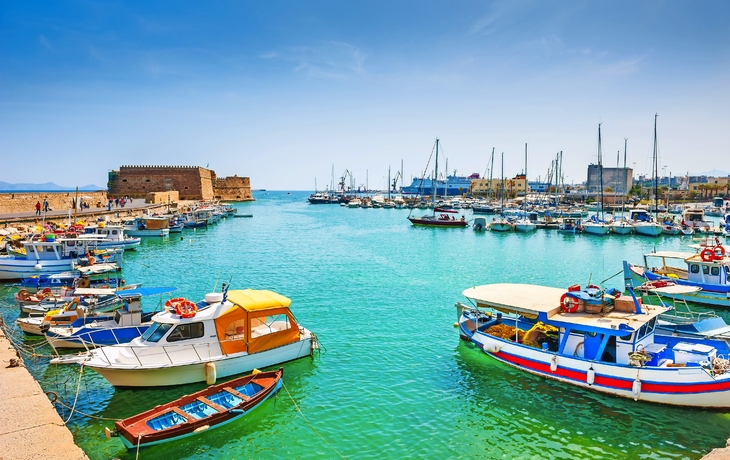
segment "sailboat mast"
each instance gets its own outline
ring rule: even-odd
[[[602,159],[601,134],[601,123],[599,123],[598,128],[598,153],[599,175],[600,188],[601,204],[601,210],[600,215],[603,220],[603,212],[604,198],[603,191],[604,193],[603,186],[603,182]]]
[[[625,138],[624,160],[623,164],[624,172],[625,174],[627,171],[626,161],[627,157],[627,138]],[[622,213],[624,213],[625,212],[624,207],[624,196],[626,196],[627,195],[629,190],[625,189],[622,196]],[[629,185],[627,181],[625,185]]]
[[[504,205],[504,189],[505,185],[504,180],[504,152],[502,152],[501,171],[501,214],[503,217]]]
[[[654,176],[655,210],[655,219],[659,220],[658,219],[658,185],[657,181],[658,175],[658,170],[657,147],[657,120],[659,114],[655,113],[654,132],[654,138],[653,161],[653,172]]]
[[[528,145],[529,144],[525,143],[525,167],[524,171],[525,177],[525,199],[524,204],[525,202],[525,217],[527,217],[526,214],[526,206],[528,190],[528,179],[527,174],[528,152]]]
[[[490,163],[489,176],[488,201],[489,199],[490,203],[492,199],[493,171],[493,166],[495,149],[493,146]]]
[[[389,165],[389,172],[387,185],[388,191],[388,199],[390,202],[391,194],[391,169]]]
[[[436,149],[435,162],[434,179],[432,183],[433,193],[433,202],[435,205],[436,201],[437,191],[438,169],[438,164],[439,140],[437,137],[436,142]]]

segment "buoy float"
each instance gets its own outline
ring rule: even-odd
[[[637,377],[634,381],[632,387],[632,391],[634,396],[633,400],[637,401],[641,392],[641,382],[637,375]]]
[[[38,271],[42,269],[42,265],[38,263],[34,265],[34,269]]]
[[[210,362],[206,364],[205,372],[206,374],[206,383],[209,385],[214,385],[217,379],[217,373],[215,363]]]
[[[590,368],[587,373],[587,377],[586,381],[588,385],[593,385],[595,378],[595,372],[593,368]]]
[[[453,327],[456,327],[454,328],[458,327],[458,322],[454,322]]]
[[[558,364],[558,359],[557,355],[554,355],[551,361],[550,368],[551,372],[555,372],[557,370]]]

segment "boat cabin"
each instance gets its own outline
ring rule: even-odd
[[[670,309],[662,306],[645,306],[632,296],[625,299],[623,304],[615,309],[612,305],[613,297],[597,289],[592,292],[590,288],[574,294],[576,298],[600,296],[599,302],[604,307],[597,313],[581,308],[571,313],[565,311],[561,306],[566,295],[565,289],[523,284],[493,284],[466,289],[463,294],[478,307],[492,309],[496,314],[491,316],[491,321],[480,321],[479,331],[491,335],[490,330],[497,325],[516,325],[499,338],[513,341],[548,352],[602,362],[628,365],[636,357],[632,354],[637,350],[646,350],[655,362],[647,365],[660,365],[661,360],[676,359],[664,344],[656,344],[654,332],[657,323],[657,317]],[[469,307],[462,306],[462,311]]]
[[[58,240],[48,241],[27,241],[22,243],[26,251],[26,259],[31,260],[59,260],[72,258],[76,258],[89,251],[91,247],[95,242],[87,239],[77,238],[71,238],[67,239],[63,238]]]
[[[644,255],[645,268],[656,274],[675,279],[688,281],[698,285],[730,285],[730,257],[720,257],[709,260],[703,259],[702,253],[694,253],[671,251],[660,251]],[[648,264],[654,259],[661,259],[661,265],[657,267]],[[718,246],[708,246],[705,248],[712,251]]]
[[[629,212],[629,220],[636,222],[652,222],[653,220],[652,216],[647,210],[643,209],[630,209]]]
[[[300,337],[299,327],[289,308],[291,300],[272,291],[247,289],[227,292],[225,300],[223,293],[210,293],[205,296],[205,300],[197,303],[193,316],[182,318],[174,309],[153,316],[154,322],[141,338],[143,344],[150,345],[210,343],[212,337],[219,343],[221,354],[226,355],[246,352],[250,354],[267,350],[298,341]]]

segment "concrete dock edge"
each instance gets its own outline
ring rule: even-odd
[[[85,453],[74,442],[73,437],[48,398],[38,383],[24,366],[9,367],[11,359],[17,358],[16,351],[0,329],[0,396],[0,459],[11,459],[15,460],[28,459],[88,459]]]

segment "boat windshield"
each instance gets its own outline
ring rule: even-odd
[[[142,341],[151,342],[157,342],[165,335],[172,325],[164,323],[159,323],[155,322],[148,328],[142,336]]]

